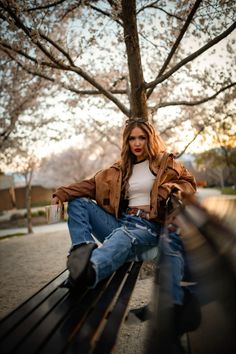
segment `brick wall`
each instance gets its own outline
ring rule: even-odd
[[[51,189],[45,188],[41,186],[32,186],[32,205],[39,203],[44,203],[50,204],[52,194],[54,190],[55,189]],[[9,189],[2,189],[4,190],[0,190],[0,211],[10,210],[14,208],[13,202],[10,194]],[[25,187],[21,187],[19,188],[15,188],[16,206],[17,209],[20,209],[25,208]]]

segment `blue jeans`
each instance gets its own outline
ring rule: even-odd
[[[99,241],[101,245],[93,251],[90,260],[96,274],[96,279],[94,286],[100,281],[108,276],[120,267],[126,262],[133,261],[140,261],[153,259],[157,256],[159,239],[162,227],[159,223],[149,221],[136,216],[131,216],[125,213],[118,219],[104,210],[92,200],[87,198],[76,198],[68,203],[68,225],[72,243],[72,247],[79,244]],[[180,253],[175,253],[177,257],[170,257],[175,275],[174,280],[179,284],[182,278],[182,271],[176,270],[175,266],[182,263],[174,259],[182,257]],[[181,302],[182,295],[180,286],[173,287],[173,300],[176,304]],[[177,241],[173,240],[173,246],[175,247]]]

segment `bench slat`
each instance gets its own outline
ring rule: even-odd
[[[116,302],[116,304],[108,318],[106,325],[92,354],[107,354],[111,353],[116,341],[117,334],[121,325],[126,312],[131,295],[135,286],[136,281],[141,267],[143,262],[134,263],[132,267],[132,271],[128,276],[125,284]]]
[[[86,316],[90,309],[91,306],[93,308],[95,300],[99,295],[101,291],[106,285],[109,282],[110,278],[103,281],[94,289],[88,291],[81,301],[77,300],[77,306],[70,311],[65,318],[60,324],[54,331],[51,335],[47,342],[40,348],[40,354],[48,354],[54,351],[58,353],[62,352],[67,345],[70,338],[75,329],[80,326],[82,322],[86,320]]]
[[[8,315],[0,321],[0,340],[6,337],[9,331],[12,331],[15,326],[16,326],[38,307],[46,298],[50,296],[61,283],[66,279],[68,275],[68,271],[66,270],[61,273],[47,284],[41,289],[28,299],[24,302]]]
[[[18,347],[17,352],[21,353],[25,353],[31,350],[30,353],[33,354],[32,348],[40,348],[43,344],[64,319],[69,312],[73,310],[76,305],[86,294],[86,290],[82,289],[75,294],[70,294],[70,291],[66,288],[60,288],[60,291],[63,291],[66,295],[55,306],[50,308],[47,315],[42,317],[42,319],[30,334],[29,336],[25,338],[23,343]],[[49,299],[49,303],[47,305],[51,306],[51,299]]]
[[[1,328],[2,339],[0,343],[0,348],[1,354],[28,354],[76,353],[79,344],[79,352],[86,353],[83,348],[90,350],[91,344],[95,339],[99,329],[104,326],[108,312],[113,310],[114,299],[118,297],[118,303],[123,301],[123,304],[118,307],[118,312],[125,311],[129,298],[131,295],[141,264],[135,268],[132,263],[127,263],[112,275],[108,278],[101,282],[93,289],[78,289],[71,291],[64,287],[63,284],[68,275],[68,271],[64,271],[28,300],[1,321]],[[115,318],[118,322],[116,326],[119,329],[124,314],[120,313],[121,319]],[[123,287],[128,287],[127,291],[124,291]],[[116,338],[116,332],[112,333]]]
[[[101,319],[105,318],[117,292],[118,291],[127,271],[130,269],[130,264],[126,263],[121,268],[118,273],[117,271],[109,284],[107,288],[102,295],[98,300],[93,310],[89,315],[84,324],[75,335],[70,345],[70,347],[67,353],[75,353],[79,351],[82,353],[86,353],[90,351],[91,342],[96,334],[96,332],[99,328],[99,324],[101,323]]]
[[[37,332],[37,329],[40,328],[43,319],[52,318],[54,315],[50,316],[50,312],[57,306],[61,303],[68,293],[68,289],[61,288],[51,294],[50,298],[48,298],[42,303],[30,314],[20,322],[18,326],[17,326],[10,332],[8,334],[2,341],[1,346],[1,354],[5,354],[10,353],[13,349],[21,347],[21,342],[26,343],[28,338],[36,337],[32,333]],[[40,333],[40,338],[42,337],[42,333]]]

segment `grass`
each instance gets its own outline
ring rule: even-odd
[[[222,193],[223,194],[232,195],[236,195],[236,189],[235,189],[232,187],[225,187],[220,189]]]
[[[47,201],[36,202],[32,203],[31,207],[33,208],[36,207],[44,207],[48,205],[50,205],[50,201],[47,200]]]
[[[4,239],[17,236],[18,237],[26,235],[26,233],[14,233],[16,234],[11,234],[5,235],[0,237],[0,241]]]

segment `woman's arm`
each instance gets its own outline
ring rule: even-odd
[[[53,193],[52,204],[58,204],[59,201],[63,203],[64,202],[68,201],[77,197],[87,197],[93,199],[95,199],[96,186],[95,183],[95,177],[90,178],[92,179],[87,179],[80,182],[78,182],[71,184],[67,186],[62,186],[59,188]]]
[[[163,183],[159,186],[158,193],[159,197],[162,199],[167,199],[167,198],[170,193],[177,194],[177,195],[183,193],[181,192],[188,194],[194,194],[196,191],[196,182],[194,177],[185,167],[185,166],[180,163],[176,161],[173,161],[174,166],[178,172],[178,176],[177,174],[171,178],[170,179],[166,178]]]

